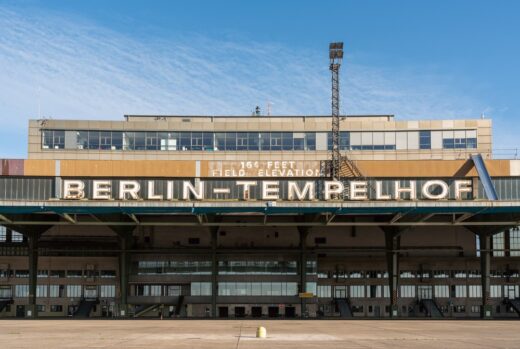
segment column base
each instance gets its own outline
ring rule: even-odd
[[[128,304],[119,304],[119,310],[118,317],[123,318],[129,317],[128,310]]]
[[[36,318],[37,316],[37,306],[35,305],[26,305],[25,310],[25,318]]]
[[[398,305],[391,305],[390,308],[390,314],[389,314],[391,318],[398,318],[399,316],[399,309]]]
[[[484,319],[491,319],[492,317],[492,305],[486,305],[482,306],[481,314],[481,318]]]

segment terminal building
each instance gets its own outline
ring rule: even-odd
[[[332,181],[327,171],[332,143],[331,116],[161,116],[128,115],[121,121],[100,121],[43,119],[29,121],[27,160],[0,160],[0,317],[68,317],[255,318],[518,318],[520,312],[520,160],[493,159],[491,120],[396,120],[393,115],[342,116],[340,122],[340,151],[349,158],[341,163],[341,180]]]

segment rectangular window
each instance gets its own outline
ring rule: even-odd
[[[114,285],[100,285],[99,288],[101,298],[114,298],[116,295],[116,286]]]
[[[66,287],[67,293],[67,297],[70,298],[78,298],[82,297],[82,286],[80,285],[67,285]]]
[[[47,285],[37,285],[36,292],[37,299],[38,298],[45,298],[47,297],[47,293],[48,287]]]
[[[288,151],[292,151],[293,149],[293,133],[285,132],[283,133],[282,134],[282,150]]]
[[[103,150],[111,150],[112,142],[111,132],[103,131],[101,132],[100,133],[100,149]]]
[[[472,298],[478,298],[482,297],[482,291],[481,293],[482,288],[481,285],[469,285],[468,287],[469,293],[469,297]]]
[[[447,285],[435,285],[434,288],[434,294],[436,298],[449,298],[449,286]]]
[[[307,132],[305,135],[305,150],[315,151],[316,149],[316,133]]]
[[[101,270],[100,273],[100,277],[103,278],[115,278],[116,276],[116,271],[114,270]]]
[[[502,285],[491,285],[490,288],[490,297],[493,298],[502,298]]]
[[[516,257],[520,256],[520,228],[516,227],[512,229],[511,228],[509,236],[510,240],[510,256],[512,257]]]
[[[466,285],[453,285],[452,288],[454,295],[455,298],[466,298],[467,296],[467,289]]]
[[[238,132],[236,137],[237,146],[237,150],[248,150],[248,142],[249,138],[247,133],[243,132]]]
[[[225,151],[226,149],[226,133],[215,133],[215,150],[221,151]]]
[[[7,230],[4,226],[0,226],[0,242],[5,242],[7,239]]]
[[[49,297],[54,298],[64,297],[63,296],[64,285],[49,285]]]
[[[415,298],[415,286],[413,285],[401,285],[400,288],[400,292],[399,296],[402,298]]]
[[[192,282],[191,285],[191,296],[211,296],[211,282]]]
[[[51,305],[50,308],[50,312],[58,313],[62,313],[63,311],[63,306],[61,305]]]
[[[332,296],[332,289],[330,285],[318,285],[317,288],[317,296],[320,298],[331,298]]]
[[[134,142],[133,149],[136,150],[146,150],[146,133],[144,132],[134,132]]]
[[[236,133],[234,132],[227,132],[226,135],[225,150],[228,151],[235,151],[237,150],[236,137]]]
[[[350,285],[350,297],[353,298],[364,298],[365,296],[365,286],[363,285]]]
[[[67,278],[81,278],[82,276],[82,270],[67,270]]]
[[[7,299],[12,297],[12,287],[8,285],[1,285],[0,288],[0,298],[2,298]]]
[[[282,133],[278,132],[272,132],[270,136],[270,140],[271,150],[281,150],[282,148]]]
[[[100,145],[100,132],[98,131],[89,131],[88,134],[88,149],[95,150],[99,149]]]
[[[20,243],[23,242],[24,238],[22,234],[18,232],[14,231],[12,231],[12,242],[16,243]]]
[[[15,285],[15,297],[21,298],[26,297],[28,297],[29,293],[29,285]]]
[[[249,132],[248,135],[248,150],[251,151],[257,151],[259,150],[260,138],[259,133],[255,132]]]
[[[419,134],[419,145],[420,149],[431,149],[431,131],[420,131]]]

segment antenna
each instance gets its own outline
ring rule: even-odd
[[[329,54],[330,64],[329,68],[332,74],[332,97],[331,101],[332,113],[332,134],[331,167],[331,176],[333,180],[339,180],[340,178],[341,157],[340,150],[340,133],[339,129],[340,125],[339,114],[339,71],[343,57],[343,42],[335,42],[329,44]]]

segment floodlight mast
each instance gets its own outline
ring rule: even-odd
[[[340,146],[340,116],[339,107],[340,109],[339,100],[339,71],[343,57],[343,42],[335,42],[329,44],[329,52],[330,64],[329,68],[332,76],[332,98],[331,102],[332,112],[332,150],[331,159],[330,174],[333,180],[340,180],[341,161]]]

